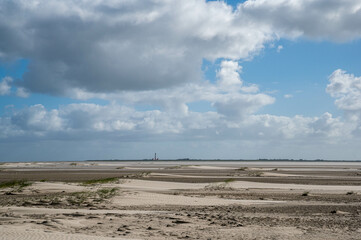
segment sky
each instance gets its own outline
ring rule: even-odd
[[[157,152],[160,159],[192,158],[197,159],[306,159],[361,160],[361,148],[361,2],[357,0],[260,0],[235,1],[174,0],[53,0],[6,0],[0,2],[0,161],[66,161],[100,159],[149,159]]]

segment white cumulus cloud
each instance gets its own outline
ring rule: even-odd
[[[326,90],[331,96],[336,98],[335,104],[342,110],[357,111],[361,111],[361,77],[356,77],[352,74],[348,74],[345,70],[338,69],[331,74],[329,78],[330,83],[327,86]]]
[[[5,77],[1,80],[0,85],[0,95],[6,95],[10,94],[11,90],[11,85],[10,85],[13,80],[11,77]]]

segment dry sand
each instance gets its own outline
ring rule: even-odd
[[[361,239],[361,163],[293,162],[160,162],[84,162],[78,163],[60,162],[38,163],[7,163],[0,166],[0,182],[25,179],[29,180],[30,186],[14,186],[0,189],[0,239],[180,239]],[[108,177],[115,177],[107,181],[100,181],[94,184],[85,184],[85,180],[103,179]]]

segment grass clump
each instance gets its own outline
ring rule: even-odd
[[[248,169],[248,167],[241,167],[235,170],[239,171],[247,171]]]
[[[130,177],[135,178],[141,178],[146,177],[152,173],[148,171],[149,172],[143,172],[136,174],[134,174]]]
[[[21,189],[25,187],[29,186],[33,183],[31,183],[25,180],[15,180],[11,181],[2,183],[0,183],[0,189],[3,188],[14,188]]]
[[[113,183],[118,182],[119,179],[114,177],[115,178],[110,178],[98,179],[88,180],[83,182],[83,185],[91,185],[100,184]]]
[[[230,183],[235,181],[235,179],[231,178],[227,179],[223,182],[227,183]]]
[[[253,177],[260,177],[264,175],[264,173],[263,172],[253,171],[255,172],[250,172],[249,171],[248,176]]]
[[[178,169],[182,168],[182,165],[177,165],[179,166],[173,166],[165,167],[165,169]]]
[[[77,192],[73,193],[69,196],[64,199],[65,201],[66,202],[74,206],[87,206],[102,202],[116,195],[118,191],[118,188],[103,188],[101,189],[100,189],[95,192]]]
[[[76,205],[79,206],[84,204],[87,203],[88,199],[92,197],[92,193],[90,192],[77,192],[73,193],[69,196],[66,199],[67,202],[72,205]]]
[[[117,193],[118,189],[116,188],[102,188],[104,189],[100,189],[95,193],[97,194],[99,198],[103,199],[107,199],[113,196]]]
[[[213,183],[206,186],[205,187],[204,189],[206,190],[215,191],[229,190],[233,190],[233,188],[228,185],[228,183],[223,182],[225,183]]]
[[[233,188],[229,186],[229,182],[230,183],[236,180],[231,178],[230,179],[226,179],[223,183],[212,183],[206,186],[205,185],[205,190],[217,191],[226,190],[233,190]]]

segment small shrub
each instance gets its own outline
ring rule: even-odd
[[[75,163],[70,163],[70,166],[77,166],[79,164]]]

